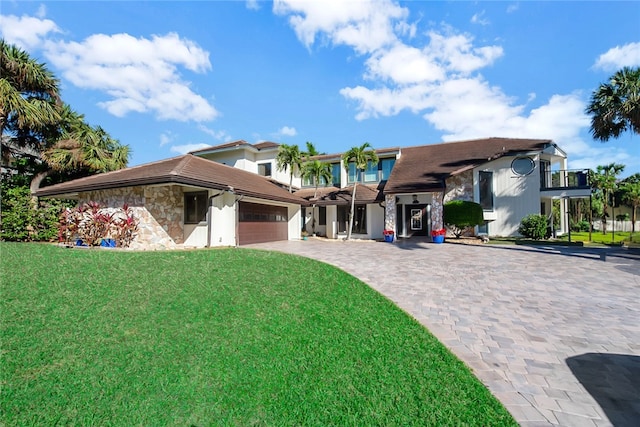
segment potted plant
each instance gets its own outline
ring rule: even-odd
[[[439,244],[443,243],[445,238],[446,232],[447,231],[443,228],[438,228],[440,229],[433,229],[431,232],[432,241]]]
[[[393,242],[394,238],[394,231],[385,229],[383,232],[385,242]]]
[[[301,233],[302,240],[307,240],[308,234],[309,233],[305,230],[302,230]]]

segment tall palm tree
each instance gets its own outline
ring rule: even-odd
[[[633,68],[625,67],[613,75],[608,83],[602,84],[592,95],[590,103],[585,111],[592,116],[590,129],[594,139],[606,141],[612,138],[617,138],[626,130],[640,135],[640,67]]]
[[[31,182],[30,187],[32,194],[39,188],[43,180],[54,172],[82,172],[99,173],[121,169],[127,166],[130,150],[128,145],[121,145],[119,141],[113,138],[100,126],[92,127],[84,122],[84,117],[65,106],[63,115],[64,121],[60,123],[61,133],[41,155],[42,159],[41,171],[34,176]]]
[[[606,234],[608,211],[608,207],[612,197],[617,187],[617,176],[624,170],[625,166],[621,164],[612,163],[608,165],[598,165],[595,172],[591,171],[591,182],[593,186],[599,193],[602,198],[603,208],[601,220],[602,228],[602,233]]]
[[[289,170],[290,177],[289,192],[292,193],[292,181],[294,174],[300,171],[302,160],[302,155],[297,145],[280,144],[276,158],[276,166],[279,171]]]
[[[635,233],[635,225],[637,218],[637,210],[640,206],[640,173],[637,173],[625,179],[624,179],[620,186],[620,190],[622,191],[622,200],[629,205],[632,209],[631,222],[632,220],[632,229],[631,234]]]
[[[348,172],[350,163],[354,163],[356,174],[356,178],[354,182],[349,219],[349,226],[347,232],[347,240],[351,239],[353,224],[355,204],[357,184],[361,178],[361,172],[365,170],[370,162],[375,166],[378,162],[378,157],[371,145],[367,141],[358,147],[356,146],[350,149],[342,155],[342,160],[344,167]]]
[[[59,82],[43,63],[39,63],[26,52],[15,46],[7,43],[1,38],[0,45],[0,132],[2,139],[2,153],[5,160],[8,155],[9,144],[5,145],[5,141],[12,141],[11,146],[24,145],[29,142],[41,142],[36,139],[22,138],[15,138],[20,134],[39,131],[44,127],[54,125],[60,118],[59,109],[60,105],[59,90]]]
[[[323,179],[326,187],[332,179],[331,164],[317,160],[312,160],[304,163],[302,167],[302,177],[305,179],[309,179],[314,185],[314,195],[313,200],[317,200],[317,192],[319,184]],[[316,222],[315,217],[315,201],[312,207],[312,231],[315,235],[315,226]]]

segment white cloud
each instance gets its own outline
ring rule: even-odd
[[[250,10],[259,10],[260,8],[259,1],[257,0],[246,0],[246,8]]]
[[[629,43],[625,45],[612,48],[603,54],[599,56],[594,65],[594,68],[606,71],[616,71],[626,66],[633,67],[640,66],[640,42],[633,43]]]
[[[219,131],[214,130],[203,125],[204,124],[199,124],[198,129],[203,132],[217,140],[222,141],[227,141],[232,139],[228,132],[223,130]]]
[[[516,12],[519,8],[519,3],[515,3],[508,6],[506,12],[508,13],[512,13]]]
[[[191,90],[190,83],[182,80],[178,68],[182,67],[194,72],[203,73],[211,69],[208,53],[192,41],[180,38],[175,32],[162,36],[153,36],[149,39],[143,38],[136,38],[127,34],[117,34],[113,35],[95,34],[80,42],[56,42],[50,41],[45,44],[45,56],[53,65],[62,70],[62,75],[77,87],[104,91],[113,99],[97,104],[116,116],[121,117],[131,112],[153,112],[158,119],[201,122],[214,119],[218,114],[217,110],[205,99]]]
[[[482,12],[474,14],[471,19],[470,22],[475,24],[479,24],[480,25],[485,26],[490,24],[490,21],[488,19],[484,18],[485,13],[484,9]]]
[[[28,50],[32,49],[41,45],[45,36],[51,33],[61,33],[60,28],[56,25],[54,21],[47,19],[41,19],[46,11],[41,8],[38,12],[39,18],[27,16],[18,17],[14,15],[0,15],[0,33],[2,37],[7,43],[16,45],[23,49]]]
[[[389,44],[394,43],[397,39],[394,29],[394,23],[398,21],[403,22],[408,15],[408,10],[389,0],[358,0],[346,1],[338,0],[316,1],[274,0],[273,12],[279,15],[288,15],[290,24],[296,33],[300,41],[308,47],[314,44],[317,34],[324,35],[334,45],[346,45],[352,47],[357,53],[367,53]]]
[[[175,134],[174,134],[170,131],[166,131],[160,135],[160,147],[162,147],[170,143],[175,140]]]
[[[278,130],[277,134],[281,136],[296,136],[297,134],[297,132],[295,128],[293,127],[284,126]]]
[[[199,150],[205,148],[210,147],[210,144],[198,143],[194,143],[196,144],[188,144],[172,146],[170,149],[171,152],[174,152],[180,154],[186,154],[192,151]]]

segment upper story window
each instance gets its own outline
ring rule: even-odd
[[[484,210],[492,211],[494,209],[493,190],[493,172],[489,171],[480,171],[478,176],[479,180],[479,203]]]
[[[270,162],[268,163],[259,163],[258,166],[258,174],[262,176],[270,177],[272,172],[272,166]]]
[[[335,186],[340,187],[341,179],[341,168],[340,163],[332,163],[331,165],[332,177],[332,184]]]
[[[379,163],[379,167],[381,172],[381,181],[387,181],[395,164],[396,159],[394,158],[388,158],[386,159],[381,159]]]
[[[379,163],[378,163],[374,165],[370,160],[367,164],[367,168],[364,171],[364,181],[367,182],[377,182],[378,180],[378,167]]]
[[[362,173],[363,182],[369,183],[383,181],[387,180],[395,163],[396,158],[386,158],[384,159],[380,159],[378,163],[374,165],[372,162],[368,162],[367,167]],[[354,163],[350,163],[348,173],[348,183],[353,183],[356,181],[357,177],[356,171]]]

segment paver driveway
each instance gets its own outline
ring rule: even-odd
[[[478,377],[507,408],[521,425],[591,426],[596,425],[639,426],[640,420],[640,256],[625,250],[573,248],[446,244],[442,245],[412,241],[399,243],[311,240],[278,242],[248,246],[299,254],[332,264],[356,276],[390,299],[424,325],[461,359],[467,363]]]

